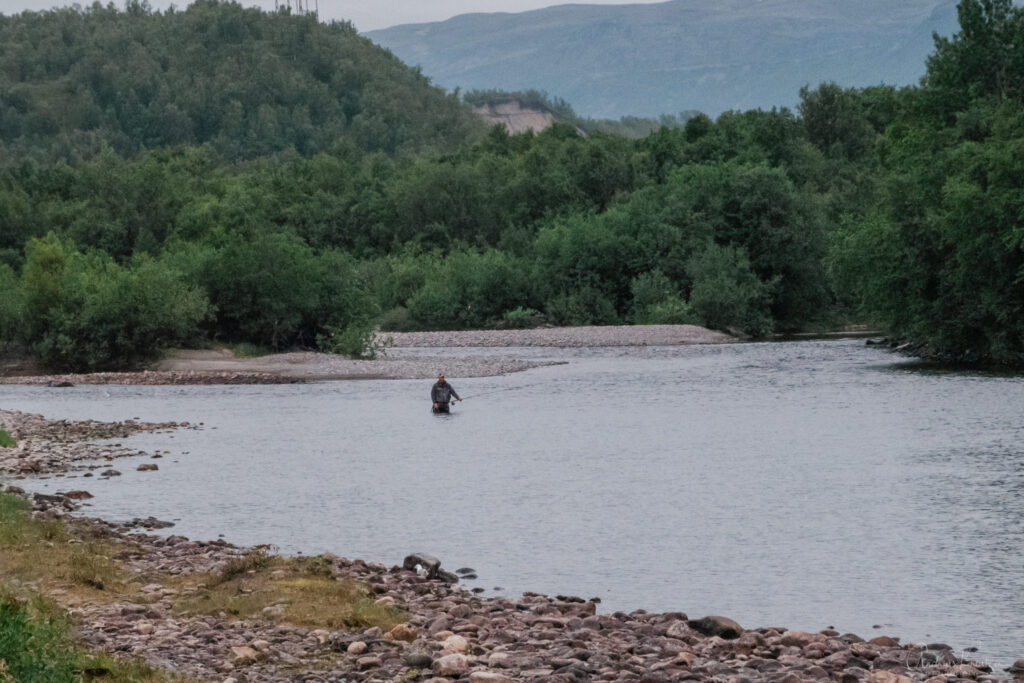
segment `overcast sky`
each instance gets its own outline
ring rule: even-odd
[[[445,20],[459,14],[474,12],[520,12],[560,4],[570,4],[556,0],[320,0],[320,16],[326,19],[344,19],[352,21],[361,32],[402,24]],[[0,0],[0,14],[11,14],[26,10],[41,10],[74,4],[70,1],[56,0]],[[589,0],[586,4],[636,4],[663,1],[659,0]],[[240,0],[244,6],[258,6],[270,9],[274,8],[274,0]],[[170,0],[149,0],[153,8],[162,9],[172,4]],[[173,4],[181,8],[189,3],[180,1]],[[90,5],[93,0],[83,0],[79,4]],[[116,0],[115,5],[123,5],[123,0]]]

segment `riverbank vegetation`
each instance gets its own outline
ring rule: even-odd
[[[82,650],[75,643],[71,621],[65,610],[45,596],[45,589],[63,586],[64,595],[104,596],[103,591],[113,592],[120,584],[109,544],[74,537],[60,521],[32,519],[25,500],[8,493],[0,493],[0,642],[0,681],[24,683],[75,683],[84,679],[112,683],[168,683],[185,680],[156,670],[134,660],[120,660]]]
[[[154,585],[175,596],[174,609],[180,615],[219,615],[232,621],[267,615],[266,607],[280,611],[272,617],[284,623],[310,628],[379,628],[386,631],[403,621],[403,612],[380,602],[369,588],[352,580],[336,580],[324,558],[284,558],[259,550],[240,556],[216,572],[184,574],[149,572],[141,574],[127,570],[122,559],[138,552],[126,538],[100,534],[85,521],[71,525],[61,520],[33,518],[28,502],[15,494],[0,492],[0,682],[37,683],[72,683],[85,680],[113,683],[184,683],[187,679],[153,669],[139,662],[86,652],[76,645],[72,622],[64,608],[53,601],[58,596],[65,606],[80,604],[146,603],[152,600]]]
[[[699,114],[636,140],[561,124],[539,134],[509,135],[501,128],[485,131],[466,105],[354,33],[351,26],[205,0],[180,11],[156,12],[132,2],[123,13],[98,6],[0,18],[0,286],[0,345],[31,353],[53,368],[88,370],[129,366],[154,357],[167,345],[248,344],[274,349],[303,345],[358,356],[367,354],[372,325],[394,330],[646,323],[694,323],[760,335],[867,316],[948,356],[1017,364],[1024,358],[1024,244],[1019,225],[1023,125],[1020,11],[1004,0],[960,2],[962,33],[938,42],[921,87],[845,89],[829,83],[803,89],[799,110],[727,112],[714,121]]]

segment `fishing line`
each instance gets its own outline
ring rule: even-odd
[[[463,397],[463,401],[468,399],[508,391],[527,388],[535,386],[539,386],[543,382],[538,382],[531,384],[511,387],[507,387],[490,391],[480,393],[469,396]]]

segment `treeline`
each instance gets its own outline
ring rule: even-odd
[[[0,282],[7,311],[7,336],[52,365],[93,369],[137,362],[164,344],[185,344],[211,338],[281,348],[297,344],[358,353],[373,323],[388,329],[435,329],[552,324],[698,323],[756,333],[804,327],[835,302],[823,271],[830,225],[854,201],[836,181],[835,164],[809,140],[804,123],[789,111],[693,118],[683,129],[665,129],[640,141],[600,134],[585,137],[570,126],[557,126],[539,135],[510,136],[499,126],[478,143],[447,155],[401,159],[349,149],[347,153],[276,156],[240,166],[227,164],[209,148],[154,150],[128,160],[111,151],[73,166],[24,161],[0,171]],[[832,117],[808,99],[806,117]],[[844,158],[837,165],[852,173],[857,164]]]
[[[1024,366],[1024,40],[1024,9],[1012,7],[1011,0],[963,0],[958,7],[961,31],[951,39],[938,39],[921,88],[907,90],[877,149],[878,194],[868,210],[847,216],[837,237],[832,262],[839,286],[855,295],[867,311],[903,338],[927,344],[928,351],[946,359]]]
[[[283,348],[295,345],[364,354],[373,325],[393,330],[528,326],[541,324],[696,323],[755,334],[802,329],[850,315],[875,317],[900,335],[926,340],[938,351],[1003,362],[1021,362],[1021,167],[1020,12],[1003,3],[961,2],[963,33],[939,43],[921,88],[844,90],[830,83],[802,90],[799,110],[728,112],[714,121],[700,114],[637,140],[559,125],[540,134],[508,135],[502,127],[481,135],[418,137],[411,147],[377,145],[352,135],[355,119],[327,144],[305,147],[284,143],[260,157],[261,135],[248,133],[169,146],[137,135],[123,147],[101,140],[97,152],[54,161],[47,140],[24,132],[10,139],[0,179],[0,341],[31,351],[50,365],[78,369],[115,367],[151,358],[162,346],[222,341]],[[286,36],[300,29],[347,37],[347,26],[317,27],[308,19],[204,2],[181,13],[153,14],[143,8],[21,15],[13,21],[44,24],[73,16],[119,26],[134,12],[145,22],[175,26],[195,10],[211,25],[243,17]],[[451,105],[461,118],[470,107],[429,89],[416,74],[429,102]],[[38,59],[37,50],[19,58],[0,42],[0,64]],[[328,62],[326,81],[356,66]],[[376,108],[400,106],[374,98]],[[408,97],[402,107],[423,109]]]

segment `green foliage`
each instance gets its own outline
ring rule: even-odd
[[[69,648],[68,625],[53,617],[39,614],[39,610],[5,592],[0,592],[0,661],[5,664],[5,671],[0,671],[19,683],[77,683],[80,679],[77,673],[78,654]]]
[[[17,446],[17,441],[12,437],[10,433],[3,429],[0,429],[0,447],[8,448],[12,448]]]
[[[178,273],[164,264],[144,255],[136,256],[128,266],[119,266],[107,255],[97,251],[81,254],[51,233],[45,238],[30,241],[26,247],[26,262],[22,277],[22,292],[25,302],[25,324],[20,332],[22,339],[44,363],[56,368],[87,370],[129,366],[157,356],[165,346],[185,343],[193,339],[209,310],[207,300],[196,287],[187,284]]]
[[[7,264],[0,264],[0,349],[13,340],[17,334],[22,320],[22,292],[16,273]]]
[[[183,145],[209,145],[229,159],[250,159],[291,149],[306,156],[331,149],[342,139],[366,150],[390,153],[453,148],[484,128],[456,98],[430,86],[425,77],[362,37],[346,22],[319,23],[315,17],[245,8],[234,2],[203,0],[180,10],[154,11],[145,3],[130,4],[122,11],[101,4],[5,17],[0,24],[0,94],[0,142],[17,152],[70,161],[92,158],[107,145],[126,157],[147,149]]]
[[[771,320],[768,309],[768,301],[771,287],[757,278],[743,249],[729,246],[722,247],[712,243],[701,253],[693,257],[687,264],[687,272],[693,282],[690,304],[698,317],[709,327],[726,330],[735,327],[753,336],[761,336],[771,331]]]
[[[687,301],[680,296],[677,285],[659,270],[656,269],[639,275],[631,281],[630,287],[633,297],[633,321],[638,324],[692,324],[700,322]]]
[[[503,314],[501,321],[495,325],[501,329],[526,329],[535,328],[541,325],[544,321],[543,315],[537,311],[531,308],[524,308],[520,306]]]
[[[884,138],[881,171],[886,184],[875,209],[863,216],[849,218],[832,243],[831,268],[843,293],[852,295],[866,311],[901,336],[927,343],[932,351],[950,360],[1024,364],[1024,250],[1019,229],[1024,181],[1024,117],[1021,34],[1024,12],[1006,0],[962,0],[958,8],[962,30],[950,40],[938,39],[921,89],[896,115]]]
[[[139,363],[167,345],[218,342],[271,349],[318,348],[355,357],[373,356],[374,324],[385,330],[527,327],[539,324],[698,323],[756,334],[806,328],[855,307],[866,317],[950,355],[1015,363],[1024,358],[1024,237],[1021,232],[1024,143],[1022,12],[1004,0],[962,0],[960,34],[937,43],[923,87],[844,89],[832,83],[802,89],[799,110],[726,112],[716,119],[690,114],[612,126],[578,119],[567,104],[538,92],[446,95],[342,24],[321,25],[310,19],[204,0],[181,12],[93,7],[3,18],[0,33],[0,346],[29,349],[55,368],[98,369]],[[564,122],[538,134],[511,135],[499,126],[486,133],[470,119],[467,104],[493,104],[511,97],[558,115]]]

